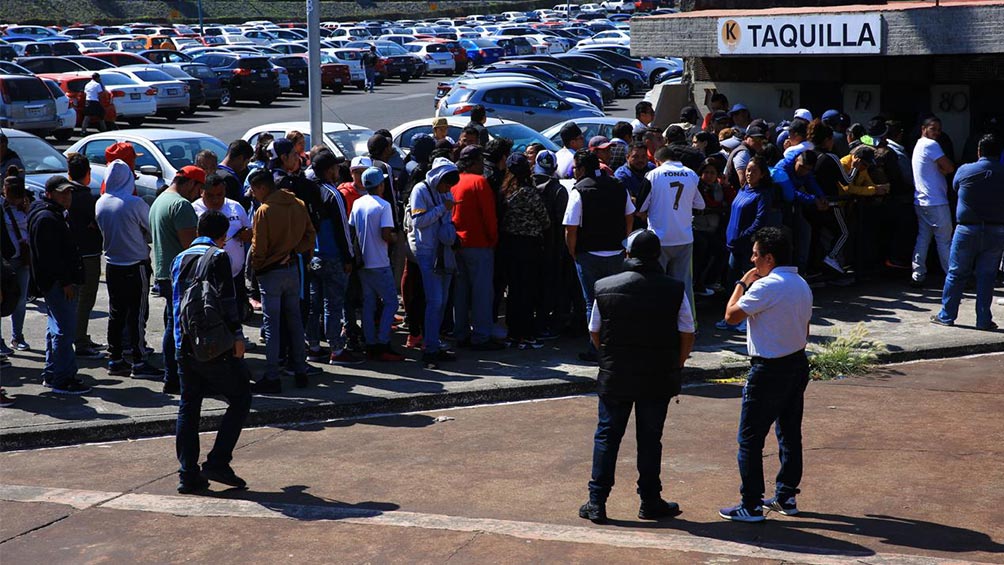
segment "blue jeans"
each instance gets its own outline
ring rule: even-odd
[[[22,338],[23,334],[23,326],[26,313],[28,286],[30,275],[30,266],[26,264],[22,264],[19,259],[15,259],[10,262],[12,267],[15,271],[20,290],[20,296],[11,317],[12,337],[17,338]],[[0,332],[0,339],[2,339],[2,332]]]
[[[693,252],[694,246],[692,242],[687,244],[668,246],[662,246],[662,253],[660,259],[660,263],[670,277],[684,283],[686,295],[693,312],[694,310],[693,277]]]
[[[206,396],[223,396],[228,405],[220,423],[213,447],[206,459],[207,466],[219,469],[228,467],[251,405],[250,373],[244,361],[228,354],[207,362],[199,362],[189,354],[181,353],[180,363],[183,369],[181,373],[181,391],[176,430],[176,454],[180,464],[179,473],[181,481],[196,481],[200,471],[199,462],[200,444],[198,436],[202,401]]]
[[[307,342],[312,347],[318,347],[322,334],[333,352],[343,350],[345,341],[342,335],[344,308],[349,276],[344,270],[344,265],[339,257],[314,257],[310,265],[313,275],[310,282],[310,306],[306,329]]]
[[[364,338],[368,345],[389,344],[391,328],[398,305],[396,287],[391,266],[375,268],[361,269],[359,274],[363,292],[363,318],[362,322]],[[378,306],[380,308],[379,327],[375,326]]]
[[[586,317],[587,324],[590,318],[595,295],[594,289],[596,281],[605,277],[620,273],[623,269],[624,257],[623,253],[614,256],[606,257],[597,256],[586,252],[576,253],[575,260],[576,268],[585,301]],[[593,348],[590,341],[590,348]]]
[[[459,342],[470,338],[471,343],[478,344],[487,342],[491,338],[492,324],[494,265],[494,248],[464,248],[457,253],[458,271],[454,297],[455,319],[455,336]]]
[[[440,331],[445,313],[446,303],[452,276],[451,274],[438,273],[434,270],[435,256],[430,254],[426,255],[416,255],[416,261],[419,266],[425,299],[425,314],[423,324],[423,338],[424,350],[426,354],[437,353],[442,347],[440,339]]]
[[[298,267],[294,261],[287,266],[276,268],[257,276],[260,288],[263,317],[263,327],[266,343],[266,367],[263,379],[274,380],[279,378],[280,328],[283,324],[288,334],[285,339],[289,346],[288,363],[295,374],[306,373],[306,351],[300,301],[301,284]]]
[[[620,442],[625,432],[633,405],[635,410],[637,447],[637,468],[639,473],[637,492],[643,501],[659,499],[662,488],[660,479],[662,450],[661,441],[669,400],[661,399],[630,400],[610,398],[600,395],[598,405],[598,422],[595,434],[591,479],[588,486],[590,502],[604,504],[615,482],[615,472]]]
[[[943,290],[942,309],[938,315],[940,320],[951,323],[958,317],[959,306],[965,286],[970,276],[975,275],[976,281],[976,326],[980,328],[988,328],[992,321],[991,307],[996,274],[1004,251],[1004,225],[960,225],[956,229],[952,242],[948,272]]]
[[[738,434],[738,466],[742,483],[741,492],[743,505],[750,508],[760,505],[764,494],[763,463],[763,450],[765,439],[773,423],[779,446],[780,469],[776,477],[775,495],[782,497],[794,495],[801,480],[803,468],[801,428],[805,391],[809,378],[808,362],[803,350],[785,357],[774,359],[753,358],[747,381],[744,388]]]
[[[927,206],[915,205],[918,223],[918,233],[913,256],[912,267],[913,279],[919,281],[927,277],[927,259],[930,242],[933,236],[936,244],[938,255],[943,271],[947,274],[949,270],[949,260],[953,234],[952,225],[952,214],[949,205]]]
[[[64,295],[63,287],[58,283],[54,283],[51,288],[44,293],[47,312],[47,325],[45,363],[43,371],[43,377],[46,382],[55,386],[61,385],[78,374],[74,347],[77,312],[77,299],[69,300]]]
[[[376,79],[376,73],[375,68],[365,68],[365,87],[369,92],[373,92],[375,87]]]
[[[157,281],[157,287],[159,295],[166,300],[163,316],[165,329],[162,340],[162,348],[164,363],[164,383],[179,383],[179,367],[174,337],[174,316],[172,283],[171,279],[162,279]],[[141,335],[139,342],[142,346],[144,342]],[[137,357],[135,351],[133,355]]]

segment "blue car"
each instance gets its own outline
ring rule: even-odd
[[[599,90],[590,86],[581,83],[561,80],[545,70],[525,66],[511,65],[502,65],[498,66],[489,66],[483,69],[475,69],[469,72],[478,73],[516,73],[531,76],[538,79],[559,91],[565,91],[576,94],[587,99],[595,106],[600,109],[604,109],[604,100]]]
[[[494,63],[501,59],[504,55],[504,49],[500,47],[494,41],[487,39],[462,39],[458,42],[467,52],[467,57],[469,62],[469,66],[478,67]]]

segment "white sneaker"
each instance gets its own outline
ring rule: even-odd
[[[831,268],[841,274],[845,274],[845,271],[838,261],[834,258],[830,256],[827,256],[823,259],[823,263]]]

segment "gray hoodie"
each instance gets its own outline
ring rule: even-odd
[[[141,198],[134,195],[135,179],[132,171],[124,161],[114,160],[108,167],[105,180],[105,192],[96,202],[96,220],[103,236],[103,245],[106,262],[112,265],[127,266],[148,260],[151,237],[149,222],[149,205]]]
[[[448,173],[457,171],[456,166],[446,158],[441,157],[434,160],[424,182],[416,184],[412,189],[406,215],[406,227],[410,249],[415,256],[436,254],[438,244],[442,243],[448,248],[453,242],[444,240],[449,238],[447,232],[452,230],[455,238],[455,230],[452,226],[452,215],[443,204],[446,199],[453,200],[450,192],[440,194],[436,189],[442,177]]]

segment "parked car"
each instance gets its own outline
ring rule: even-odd
[[[443,45],[439,43],[427,42],[412,42],[404,45],[404,48],[422,58],[426,65],[428,72],[442,72],[447,75],[453,75],[456,69],[456,64],[453,54]]]
[[[185,115],[192,115],[197,111],[197,107],[206,103],[206,98],[203,86],[203,82],[200,78],[194,77],[187,72],[177,63],[168,63],[152,67],[160,70],[174,79],[182,82],[189,87],[189,107],[183,111]]]
[[[35,133],[44,136],[61,127],[60,117],[57,113],[55,101],[44,83],[38,77],[17,75],[0,75],[0,128],[13,128]]]
[[[27,69],[15,63],[6,61],[0,61],[0,75],[13,75],[32,76],[34,73]]]
[[[477,39],[462,39],[458,42],[466,49],[469,63],[468,67],[479,67],[493,63],[501,59],[505,54],[505,50],[492,40],[479,38]]]
[[[613,129],[616,124],[621,121],[626,121],[622,118],[614,117],[589,117],[587,118],[577,118],[562,121],[542,131],[541,134],[560,147],[564,145],[561,141],[560,131],[563,126],[568,123],[575,123],[583,132],[583,137],[587,140],[594,136],[603,136],[609,139],[613,138]]]
[[[25,185],[37,198],[41,197],[45,190],[45,183],[53,175],[67,175],[67,162],[65,156],[44,140],[29,132],[9,128],[5,128],[3,133],[7,136],[8,147],[19,155],[25,168]],[[90,186],[95,193],[98,189],[101,183],[92,178]]]
[[[562,81],[579,83],[597,89],[601,94],[604,104],[612,103],[616,96],[611,84],[593,74],[580,73],[554,60],[523,60],[518,59],[514,60],[505,60],[498,62],[494,66],[500,68],[511,66],[535,68],[546,71]]]
[[[669,71],[678,71],[682,72],[683,66],[682,58],[646,57],[636,58],[631,56],[630,51],[630,47],[616,44],[594,44],[577,48],[576,50],[588,54],[596,55],[596,51],[609,51],[621,55],[634,62],[640,63],[641,69],[649,78],[650,85],[654,85],[658,76]]]
[[[519,122],[537,130],[541,130],[557,122],[573,117],[599,117],[604,115],[602,111],[589,104],[583,104],[561,99],[542,87],[526,83],[514,82],[493,82],[482,84],[461,84],[454,87],[447,98],[440,102],[436,116],[468,115],[473,107],[478,104],[484,106],[489,116]]]
[[[53,137],[58,141],[65,141],[72,137],[76,123],[76,111],[71,105],[71,101],[56,82],[50,79],[40,77],[54,99],[56,112],[60,122],[60,126],[52,132]]]
[[[614,67],[593,56],[582,54],[563,54],[556,57],[560,63],[567,63],[573,70],[598,73],[601,78],[613,86],[616,96],[620,98],[625,98],[648,89],[648,82],[640,71],[625,69]]]
[[[504,137],[513,140],[513,151],[522,151],[531,143],[541,143],[547,150],[557,151],[560,147],[536,131],[522,124],[497,118],[488,118],[484,125],[488,131],[490,138]],[[391,134],[395,144],[405,151],[410,151],[415,136],[422,134],[432,135],[431,117],[407,122],[391,129]],[[449,126],[447,135],[455,140],[459,139],[462,129],[470,122],[469,118],[460,116],[450,116],[446,118]]]
[[[468,72],[473,76],[490,76],[496,74],[518,74],[533,77],[554,89],[560,91],[566,91],[577,97],[585,99],[598,108],[602,109],[606,103],[600,91],[595,88],[581,83],[564,81],[543,70],[526,66],[522,67],[514,65],[492,65],[481,69],[474,69]]]
[[[504,52],[505,56],[509,57],[529,55],[535,54],[536,50],[535,45],[528,39],[522,36],[493,36],[493,39]]]
[[[228,81],[220,77],[210,68],[204,64],[193,62],[187,63],[167,63],[162,66],[176,66],[189,75],[201,81],[206,104],[211,110],[218,110],[223,103],[223,98],[225,87]]]
[[[96,39],[79,39],[72,42],[77,46],[79,53],[85,55],[90,52],[101,52],[109,50],[109,46],[102,42]]]
[[[64,93],[68,100],[70,108],[75,112],[73,123],[70,127],[78,127],[82,125],[86,105],[84,91],[84,87],[91,79],[92,72],[75,72],[73,73],[48,74],[40,75],[40,78],[51,80]],[[114,123],[118,117],[117,111],[114,101],[118,89],[105,84],[109,97],[99,96],[99,100],[105,110],[104,119],[107,123]],[[155,103],[150,95],[151,101],[149,113],[152,114],[155,110]],[[125,96],[124,91],[116,96]]]
[[[337,49],[327,49],[322,51],[322,53],[332,57],[339,62],[348,66],[350,71],[351,83],[361,89],[365,88],[365,72],[363,68],[361,58],[364,51],[360,49],[339,48]]]
[[[153,202],[159,190],[171,181],[179,169],[193,163],[197,154],[206,149],[213,151],[221,161],[227,153],[227,145],[215,137],[203,133],[181,130],[144,128],[109,131],[90,135],[71,145],[67,152],[77,152],[86,156],[91,163],[92,179],[97,178],[99,183],[103,181],[106,169],[105,150],[111,145],[120,141],[133,143],[137,154],[136,169],[139,173],[136,183],[138,195],[149,203]]]
[[[322,52],[320,57],[321,63],[321,73],[322,89],[327,88],[336,94],[342,92],[345,86],[352,83],[351,72],[349,66],[333,55]]]
[[[371,45],[376,46],[382,65],[382,72],[385,77],[397,77],[403,82],[408,82],[411,78],[419,75],[421,64],[421,60],[402,46],[390,41],[374,40],[376,41],[354,42],[346,44],[347,48],[369,49]]]
[[[152,64],[152,61],[134,53],[122,51],[110,51],[108,52],[103,52],[89,53],[89,56],[97,58],[112,64],[117,67],[127,65],[147,65]]]
[[[364,156],[368,154],[367,142],[374,131],[365,127],[351,124],[331,122],[323,122],[324,139],[320,141],[335,154],[349,160],[356,156]],[[241,137],[255,147],[258,137],[263,133],[269,133],[277,138],[285,136],[289,131],[297,130],[305,134],[307,148],[312,146],[318,142],[311,140],[310,132],[310,123],[305,121],[271,123],[260,125],[250,129]],[[400,154],[400,149],[395,148]]]
[[[64,56],[65,59],[73,62],[90,71],[97,71],[111,68],[115,68],[115,66],[103,60],[85,55],[78,55],[74,56]]]
[[[9,25],[4,32],[4,39],[11,42],[22,40],[32,41],[55,40],[69,40],[70,36],[65,36],[53,30],[43,26],[29,25]]]
[[[53,73],[74,72],[86,70],[83,66],[62,57],[50,56],[37,56],[33,57],[22,57],[15,60],[18,64],[36,74],[47,73]]]
[[[635,12],[635,5],[633,1],[629,0],[606,0],[600,3],[601,6],[605,8],[608,12],[625,13],[629,14]]]
[[[108,74],[117,73],[126,76],[143,85],[156,90],[157,115],[162,116],[171,121],[177,120],[183,112],[188,111],[190,107],[190,87],[185,82],[175,78],[154,66],[126,66],[104,72]]]
[[[267,57],[230,54],[208,53],[195,58],[194,62],[206,64],[219,76],[229,81],[224,86],[224,104],[231,105],[240,100],[254,99],[264,106],[269,106],[280,94],[280,87],[278,77],[271,62]]]
[[[597,15],[606,16],[606,8],[599,4],[593,3],[580,5],[580,13],[584,15]]]
[[[107,40],[102,42],[107,44],[109,49],[116,51],[136,53],[146,50],[144,43],[134,39],[118,39],[114,40]]]
[[[304,96],[309,94],[308,82],[309,78],[309,66],[306,58],[302,55],[277,55],[271,57],[271,61],[280,68],[284,69],[290,84],[289,89],[297,92]]]
[[[166,49],[149,49],[137,53],[142,56],[157,64],[170,63],[184,63],[191,62],[194,57],[182,51]]]
[[[577,45],[601,44],[610,43],[629,46],[631,41],[630,33],[617,30],[611,30],[597,33],[591,37],[580,41]]]

